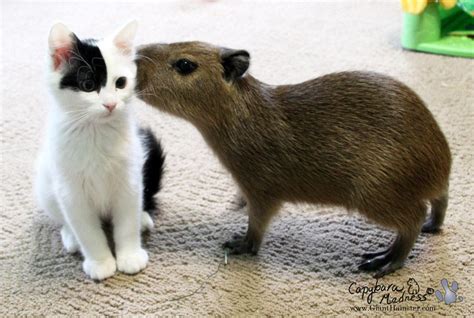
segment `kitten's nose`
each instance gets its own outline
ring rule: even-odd
[[[104,107],[111,113],[115,108],[117,104],[118,103],[106,103],[108,104],[103,104]]]

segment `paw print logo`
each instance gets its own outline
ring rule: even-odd
[[[444,301],[444,303],[448,305],[456,302],[460,302],[464,300],[462,296],[457,296],[458,287],[458,283],[455,281],[453,281],[450,288],[448,282],[445,278],[441,280],[441,286],[443,287],[444,291],[444,296],[443,294],[440,290],[436,290],[435,292],[435,296],[436,296],[439,302]]]

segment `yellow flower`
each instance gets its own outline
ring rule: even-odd
[[[429,0],[431,1],[425,0],[401,0],[402,7],[403,11],[408,13],[415,14],[419,14],[424,11],[425,7],[427,6],[428,2],[432,2],[439,3],[443,6],[444,9],[450,9],[456,5],[457,1],[458,0]]]

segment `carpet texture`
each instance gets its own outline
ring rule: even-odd
[[[474,61],[405,51],[400,48],[401,12],[398,2],[296,3],[282,2],[241,3],[229,1],[184,1],[172,3],[39,3],[2,2],[1,139],[0,292],[0,315],[182,315],[257,316],[382,315],[427,315],[472,316],[474,305],[473,181],[474,125]],[[221,243],[246,226],[246,215],[231,201],[236,187],[192,125],[161,113],[140,102],[134,104],[141,122],[151,127],[161,137],[167,156],[163,190],[159,193],[160,213],[155,217],[156,226],[144,243],[150,255],[149,267],[134,277],[120,274],[99,284],[87,279],[81,268],[81,256],[66,255],[61,243],[59,231],[37,207],[32,194],[34,163],[42,138],[47,109],[47,98],[44,74],[47,57],[47,34],[53,21],[62,20],[81,37],[101,37],[132,18],[140,21],[137,43],[200,40],[249,51],[252,56],[251,74],[270,84],[294,83],[334,71],[361,69],[387,73],[407,83],[426,101],[449,141],[453,157],[449,206],[443,232],[438,235],[421,235],[403,269],[378,281],[378,292],[372,295],[372,311],[358,312],[356,306],[367,306],[367,295],[355,294],[356,287],[373,286],[376,282],[369,274],[356,271],[362,253],[383,247],[390,243],[393,234],[337,207],[298,205],[286,205],[270,227],[259,256],[253,257],[230,257],[225,267]],[[445,294],[440,282],[444,278],[458,283],[457,302],[450,305],[439,302],[433,293],[438,289]],[[382,285],[394,284],[404,291],[390,291],[390,309]],[[426,301],[414,301],[427,293]],[[412,290],[418,283],[419,293]],[[414,294],[410,301],[403,298]]]

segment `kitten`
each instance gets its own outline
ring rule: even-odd
[[[153,196],[159,191],[164,158],[160,145],[150,130],[138,129],[134,121],[129,102],[134,95],[136,68],[134,57],[133,41],[137,26],[137,22],[131,22],[111,37],[101,40],[80,40],[60,22],[53,26],[49,34],[50,63],[50,89],[55,100],[50,107],[45,144],[39,157],[35,190],[40,207],[62,225],[61,238],[66,251],[72,253],[80,249],[84,257],[83,269],[92,279],[101,280],[111,276],[118,270],[130,274],[136,273],[147,266],[148,255],[141,245],[141,229],[150,229],[153,225],[152,218],[142,210],[151,211],[156,208]],[[113,225],[116,260],[109,247],[101,223],[102,219],[110,219]]]

